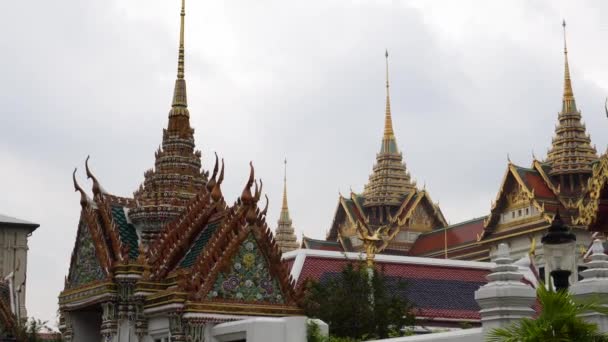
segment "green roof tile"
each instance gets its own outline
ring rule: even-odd
[[[188,268],[192,266],[205,246],[221,223],[219,222],[215,222],[207,225],[202,231],[186,254],[184,258],[179,265],[180,268]]]
[[[128,223],[127,219],[125,215],[123,207],[119,206],[112,206],[111,209],[113,219],[119,230],[119,235],[121,242],[129,247],[129,258],[134,260],[138,258],[139,252],[139,248],[138,237],[135,228],[132,224]]]

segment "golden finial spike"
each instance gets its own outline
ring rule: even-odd
[[[287,169],[287,159],[285,159],[284,162],[284,185],[283,196],[282,209],[284,210],[288,210],[287,193],[286,177]]]
[[[184,77],[184,64],[185,54],[184,41],[185,19],[185,0],[182,0],[180,16],[180,34],[178,56],[177,78],[175,84],[173,99],[172,104],[173,109],[170,113],[170,117],[177,116],[181,116],[190,117],[187,108],[187,98],[186,85]]]
[[[394,133],[392,124],[392,120],[390,104],[389,80],[388,50],[385,50],[386,68],[386,102],[385,119],[384,138],[389,139],[394,138]]]
[[[184,33],[185,11],[185,0],[182,0],[180,19],[180,38],[179,49],[178,62],[178,66],[177,79],[184,79],[184,54],[185,56],[184,49]]]
[[[564,83],[563,106],[563,112],[566,113],[576,111],[572,87],[570,74],[569,67],[567,46],[566,33],[566,23],[563,19],[562,25],[563,29],[564,51],[565,64],[564,65]]]

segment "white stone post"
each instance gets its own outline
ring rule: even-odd
[[[595,298],[606,300],[608,296],[608,257],[605,253],[602,241],[596,239],[591,248],[592,253],[590,257],[591,260],[584,265],[588,268],[580,273],[584,279],[571,286],[570,291],[576,299],[587,300],[592,300]],[[588,322],[596,323],[602,332],[608,332],[608,316],[595,312],[586,312],[581,316]]]
[[[518,272],[518,267],[513,265],[513,261],[509,255],[509,249],[506,244],[502,243],[498,246],[497,257],[494,261],[496,264],[492,273],[487,276],[488,283],[475,292],[475,298],[481,308],[480,312],[482,325],[482,331],[484,336],[493,329],[500,327],[504,327],[524,317],[533,317],[534,311],[531,307],[534,303],[536,299],[536,291],[530,286],[522,282],[523,275]]]

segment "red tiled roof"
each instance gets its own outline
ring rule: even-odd
[[[546,183],[542,176],[536,172],[526,170],[523,174],[522,180],[529,186],[530,190],[534,190],[534,194],[539,197],[544,198],[555,198],[555,194],[553,192]]]
[[[444,249],[445,245],[445,239],[447,234],[447,245],[449,249],[455,246],[476,241],[477,235],[482,233],[484,228],[484,219],[487,217],[482,217],[453,225],[447,227],[447,232],[441,229],[419,236],[410,250],[408,254],[414,256],[423,255],[435,251]]]
[[[439,319],[444,318],[468,320],[473,319],[479,319],[479,308],[474,299],[474,292],[481,286],[487,283],[486,276],[490,271],[486,269],[459,267],[451,265],[440,265],[381,261],[377,260],[375,265],[384,275],[391,292],[404,297],[414,304],[417,317],[425,319]],[[307,255],[297,281],[297,287],[301,286],[308,280],[325,281],[339,275],[349,260],[342,258],[335,258]],[[400,289],[395,285],[401,282],[405,282],[405,289]]]

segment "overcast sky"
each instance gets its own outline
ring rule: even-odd
[[[216,1],[206,0],[187,2],[186,65],[190,114],[197,145],[203,152],[203,168],[211,169],[214,150],[227,161],[223,194],[231,204],[241,192],[248,175],[248,162],[252,160],[270,198],[269,224],[275,228],[280,206],[284,157],[288,159],[289,206],[297,233],[322,239],[331,222],[339,192],[361,191],[369,176],[381,140],[384,110],[384,48],[389,48],[393,120],[399,146],[413,178],[425,185],[451,224],[487,214],[505,171],[508,153],[514,163],[530,166],[533,152],[541,159],[546,155],[561,106],[563,71],[561,18],[568,20],[569,54],[575,95],[593,142],[601,153],[606,150],[608,121],[603,112],[603,101],[608,92],[606,1],[456,1],[306,0]],[[86,155],[91,155],[91,166],[104,187],[110,192],[129,197],[141,182],[145,170],[151,167],[166,123],[176,71],[179,11],[179,0],[152,0],[60,1],[34,0],[26,1],[2,1],[0,27],[0,95],[0,212],[42,224],[30,239],[27,304],[29,315],[56,323],[57,297],[68,269],[80,211],[79,198],[71,185],[71,171],[78,165],[80,181],[90,188],[83,171]]]

